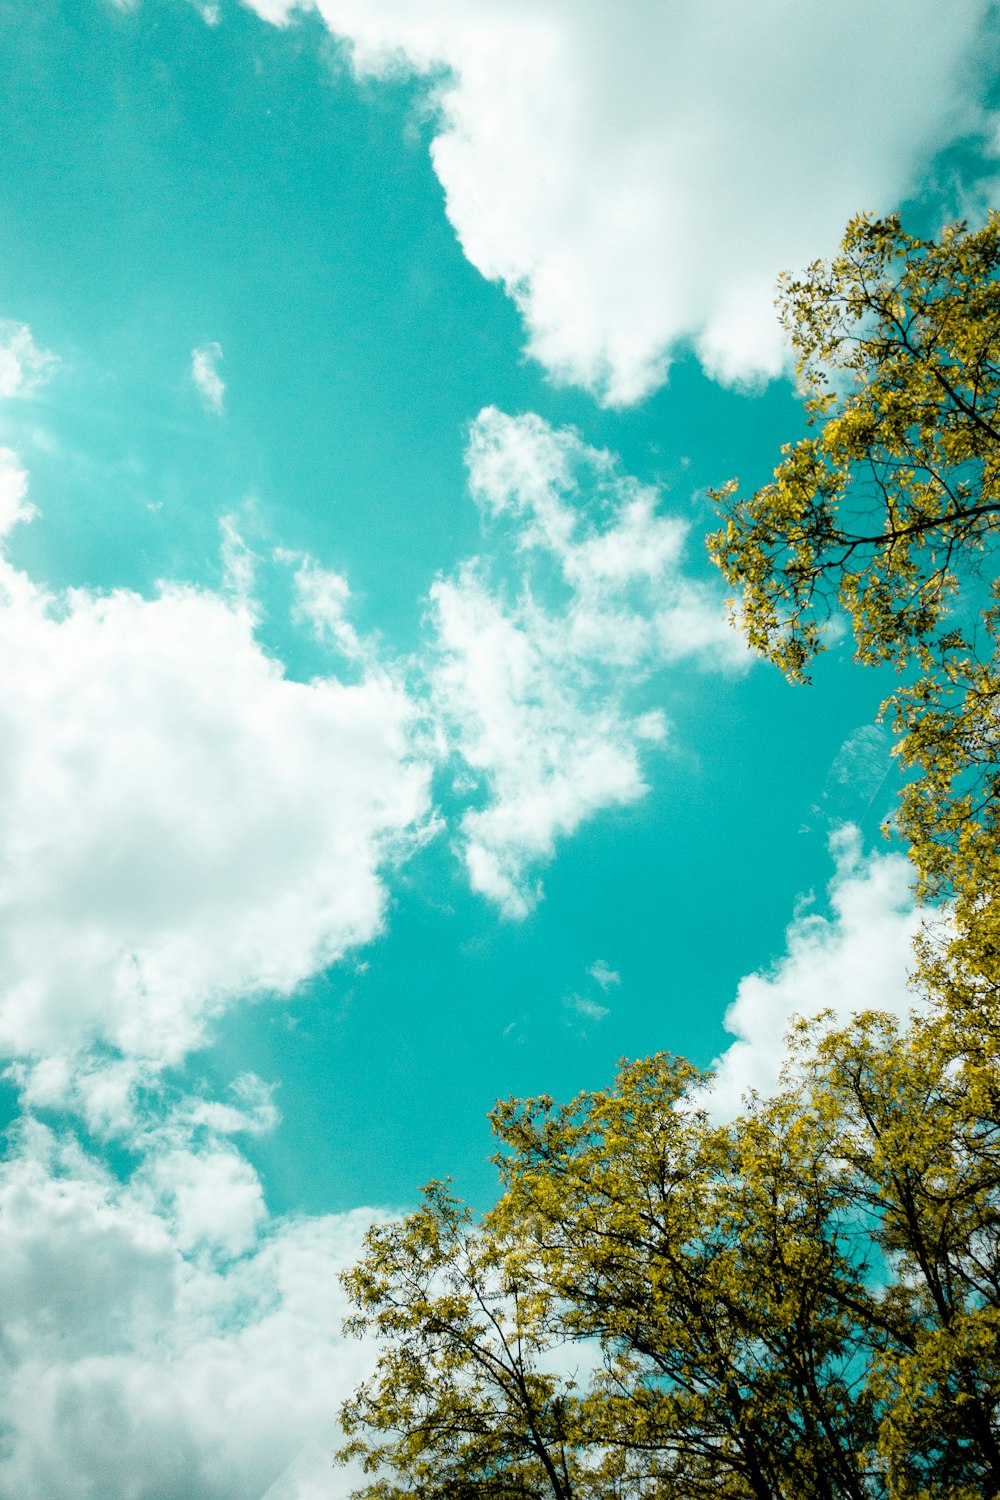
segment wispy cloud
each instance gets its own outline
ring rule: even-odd
[[[236,515],[226,515],[219,520],[221,537],[220,554],[223,586],[225,590],[247,607],[251,607],[256,575],[257,556],[243,535]]]
[[[588,975],[594,979],[600,986],[605,993],[610,987],[620,984],[621,980],[620,974],[611,968],[603,959],[598,959],[587,971]]]
[[[575,994],[568,997],[565,1003],[568,1008],[581,1018],[594,1022],[599,1022],[605,1019],[610,1013],[609,1008],[587,997]]]
[[[726,622],[720,593],[688,577],[683,566],[687,524],[660,511],[660,493],[625,474],[610,453],[588,447],[573,430],[553,428],[532,413],[514,418],[488,407],[473,424],[468,451],[470,489],[483,515],[491,555],[468,560],[431,589],[431,700],[442,738],[468,779],[486,795],[461,818],[460,845],[473,887],[514,917],[524,917],[541,894],[536,869],[552,856],[556,842],[601,809],[633,802],[646,792],[644,765],[648,752],[668,736],[664,714],[638,691],[652,673],[682,661],[705,670],[743,672],[752,658]]]
[[[282,27],[288,25],[295,12],[309,10],[312,6],[312,0],[249,0],[249,7],[269,23]]]
[[[351,603],[351,590],[346,576],[324,568],[308,555],[277,549],[275,559],[294,567],[293,584],[295,599],[292,616],[296,623],[307,626],[316,640],[335,646],[344,657],[355,659],[365,655],[365,648],[348,616]]]
[[[0,448],[0,539],[4,539],[17,524],[32,519],[36,512],[35,507],[27,500],[28,486],[28,475],[20,463],[15,452],[8,448]]]
[[[47,380],[59,362],[55,355],[38,347],[28,325],[8,320],[0,320],[0,400],[31,395]]]
[[[191,377],[207,409],[219,414],[223,411],[226,386],[218,372],[217,366],[224,354],[218,342],[211,342],[192,351]]]

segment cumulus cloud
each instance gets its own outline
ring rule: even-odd
[[[286,993],[380,931],[387,900],[383,876],[415,838],[427,810],[428,769],[410,754],[413,705],[399,683],[372,664],[350,686],[333,677],[291,682],[255,637],[253,612],[242,597],[166,583],[152,599],[124,589],[101,595],[80,589],[51,597],[7,562],[0,562],[0,909],[0,1051],[37,1071],[19,1076],[34,1102],[71,1103],[105,1126],[121,1115],[136,1084],[203,1041],[208,1019],[246,994]],[[0,463],[0,520],[9,525],[26,514],[26,477],[7,453]]]
[[[129,1500],[141,1496],[183,1495],[188,1500],[257,1500],[266,1492],[297,1500],[316,1494],[342,1498],[352,1486],[348,1475],[329,1470],[336,1407],[369,1368],[370,1350],[339,1335],[346,1304],[336,1273],[357,1260],[372,1211],[283,1220],[266,1216],[255,1172],[234,1150],[211,1142],[147,1159],[131,1183],[122,1184],[74,1141],[29,1119],[23,1122],[0,1172],[0,1415],[6,1436],[0,1456],[0,1496],[12,1500],[31,1495],[53,1500]],[[329,1435],[329,1448],[321,1451],[316,1435]]]
[[[765,1095],[774,1090],[784,1055],[783,1041],[790,1020],[796,1015],[810,1017],[829,1009],[842,1021],[865,1009],[880,1009],[905,1018],[918,1002],[906,981],[912,962],[912,943],[922,917],[914,904],[912,867],[901,854],[864,855],[858,830],[848,824],[830,839],[836,869],[829,887],[830,916],[813,910],[811,901],[802,904],[785,933],[785,952],[771,969],[741,979],[735,1001],[726,1015],[726,1028],[737,1037],[716,1062],[717,1074],[710,1101],[712,1110],[728,1118],[738,1112],[742,1095],[751,1088]]]
[[[617,705],[589,707],[591,683],[576,684],[577,664],[565,656],[563,624],[523,599],[509,612],[469,569],[433,589],[436,632],[442,656],[434,684],[443,726],[458,755],[487,793],[487,806],[463,814],[461,843],[471,885],[512,916],[525,916],[540,895],[541,886],[532,876],[532,867],[551,858],[557,836],[569,835],[589,816],[603,808],[636,800],[647,790],[640,766],[640,748],[665,736],[665,724],[658,714],[631,717]]]
[[[58,362],[56,356],[37,347],[29,326],[12,320],[0,320],[0,399],[30,395],[47,379]]]
[[[460,844],[473,888],[497,902],[508,916],[525,916],[541,893],[534,868],[551,857],[556,842],[600,809],[635,801],[647,790],[641,762],[649,747],[663,741],[668,730],[661,711],[634,702],[640,685],[657,669],[684,661],[712,670],[742,671],[750,661],[746,647],[726,622],[720,596],[683,573],[686,524],[658,512],[659,492],[624,474],[610,454],[587,446],[572,429],[555,430],[535,414],[512,417],[488,407],[473,424],[468,451],[470,486],[489,533],[493,557],[471,559],[431,588],[433,647],[430,690],[442,738],[463,769],[458,786],[474,785],[486,798],[461,819]]]
[[[913,187],[932,154],[958,136],[988,129],[977,99],[980,31],[992,11],[989,1],[847,0],[833,8],[776,0],[745,6],[730,0],[676,0],[659,6],[633,0],[366,0],[313,0],[329,29],[344,42],[358,75],[381,77],[407,72],[425,77],[437,111],[431,161],[445,191],[446,209],[468,260],[515,299],[525,320],[529,350],[557,379],[579,383],[613,405],[634,402],[663,382],[675,346],[692,340],[707,370],[728,382],[774,374],[784,359],[771,303],[776,275],[834,251],[847,218],[861,208],[887,212]],[[286,0],[245,0],[266,20],[285,25],[293,8]]]
[[[216,367],[223,356],[222,347],[216,342],[211,342],[192,351],[191,376],[206,408],[218,414],[222,414],[226,387]]]

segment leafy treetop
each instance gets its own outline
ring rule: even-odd
[[[896,826],[908,843],[922,895],[953,899],[958,939],[922,952],[924,980],[949,1004],[1000,1005],[1000,602],[993,555],[1000,537],[1000,213],[975,231],[956,223],[932,241],[905,233],[898,218],[852,220],[838,257],[780,281],[779,310],[792,345],[812,433],[786,448],[772,480],[747,499],[739,498],[735,481],[713,494],[725,524],[709,540],[710,553],[739,595],[738,610],[751,643],[795,680],[804,680],[811,659],[825,646],[825,623],[835,609],[849,616],[860,661],[895,665],[901,684],[883,706],[900,734],[895,750],[907,774]]]
[[[837,259],[813,263],[803,277],[781,277],[778,309],[791,344],[813,434],[786,448],[773,480],[748,499],[737,499],[735,481],[715,493],[726,523],[710,540],[711,553],[731,583],[741,589],[743,617],[751,643],[795,678],[823,645],[822,624],[835,603],[851,617],[861,660],[929,666],[969,644],[949,610],[960,578],[997,539],[1000,489],[1000,214],[992,214],[984,228],[970,233],[962,223],[946,228],[937,242],[905,234],[897,218],[852,220]]]
[[[414,1215],[371,1231],[364,1260],[344,1278],[357,1310],[350,1329],[377,1337],[381,1351],[374,1374],[344,1406],[345,1458],[360,1458],[371,1477],[360,1500],[893,1500],[977,1500],[1000,1494],[1000,1101],[995,1035],[936,1015],[903,1031],[888,1017],[871,1014],[838,1033],[823,1021],[800,1026],[783,1090],[772,1100],[753,1099],[733,1125],[714,1124],[703,1111],[705,1075],[667,1053],[622,1066],[614,1087],[556,1106],[549,1097],[499,1104],[494,1113],[504,1190],[495,1208],[478,1222],[437,1184]]]

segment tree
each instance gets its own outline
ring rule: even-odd
[[[703,1111],[706,1075],[668,1054],[623,1066],[614,1087],[557,1106],[548,1098],[499,1104],[493,1116],[504,1192],[479,1224],[437,1186],[417,1216],[373,1231],[365,1259],[345,1280],[359,1310],[351,1326],[385,1341],[376,1374],[344,1409],[351,1454],[386,1472],[362,1496],[487,1496],[757,1500],[963,1500],[1000,1493],[1000,1143],[996,1050],[991,1033],[962,1030],[938,1015],[903,1032],[887,1017],[869,1014],[841,1033],[820,1022],[800,1028],[783,1090],[773,1101],[755,1099],[732,1126],[713,1124]],[[574,1346],[589,1377],[568,1377]]]
[[[1000,988],[1000,653],[1000,598],[991,565],[1000,529],[1000,215],[993,213],[980,230],[949,226],[936,241],[907,235],[897,219],[855,218],[848,227],[840,256],[780,281],[779,311],[793,348],[812,434],[785,449],[772,481],[747,499],[738,498],[736,481],[713,493],[725,525],[709,539],[710,553],[739,594],[739,613],[751,643],[797,681],[826,641],[826,623],[837,608],[850,618],[860,661],[893,663],[902,681],[882,709],[893,714],[900,737],[896,751],[909,774],[896,825],[908,841],[922,894],[954,899],[960,940],[938,975],[955,1003],[996,1005]]]

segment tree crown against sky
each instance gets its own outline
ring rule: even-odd
[[[928,978],[954,1002],[977,1003],[996,996],[1000,807],[997,707],[1000,697],[1000,595],[994,575],[1000,499],[1000,215],[993,211],[979,230],[955,223],[933,241],[906,234],[898,218],[852,220],[838,257],[781,280],[779,304],[814,432],[786,449],[772,481],[743,500],[734,481],[715,494],[726,524],[709,540],[712,555],[738,594],[738,608],[751,643],[794,679],[804,679],[810,660],[824,648],[836,610],[850,619],[859,661],[895,665],[901,684],[883,706],[899,733],[896,752],[908,774],[897,817],[925,895],[953,897],[961,943],[927,943],[921,951]]]
[[[416,1214],[370,1231],[364,1260],[344,1280],[357,1308],[351,1327],[384,1340],[378,1369],[345,1406],[346,1457],[360,1458],[375,1477],[364,1498],[517,1496],[553,1499],[723,1496],[752,1500],[979,1497],[1000,1486],[1000,1246],[1000,1134],[996,1128],[996,1039],[935,1016],[903,1032],[890,1018],[870,1013],[840,1033],[821,1022],[801,1029],[781,1094],[754,1100],[732,1125],[715,1125],[703,1111],[705,1075],[667,1053],[622,1067],[614,1087],[556,1107],[549,1097],[499,1104],[493,1115],[505,1192],[479,1224],[440,1184],[431,1184]]]
[[[935,242],[905,233],[897,216],[877,221],[861,215],[848,225],[840,254],[830,262],[816,261],[802,277],[780,278],[779,314],[791,344],[812,434],[785,449],[773,479],[748,499],[738,497],[735,481],[716,493],[727,523],[710,541],[713,555],[729,581],[741,590],[741,618],[751,643],[793,677],[800,678],[824,642],[824,628],[836,606],[850,617],[860,659],[930,668],[972,644],[967,623],[954,617],[955,594],[996,540],[1000,490],[1000,214],[993,213],[979,231],[953,224]]]

